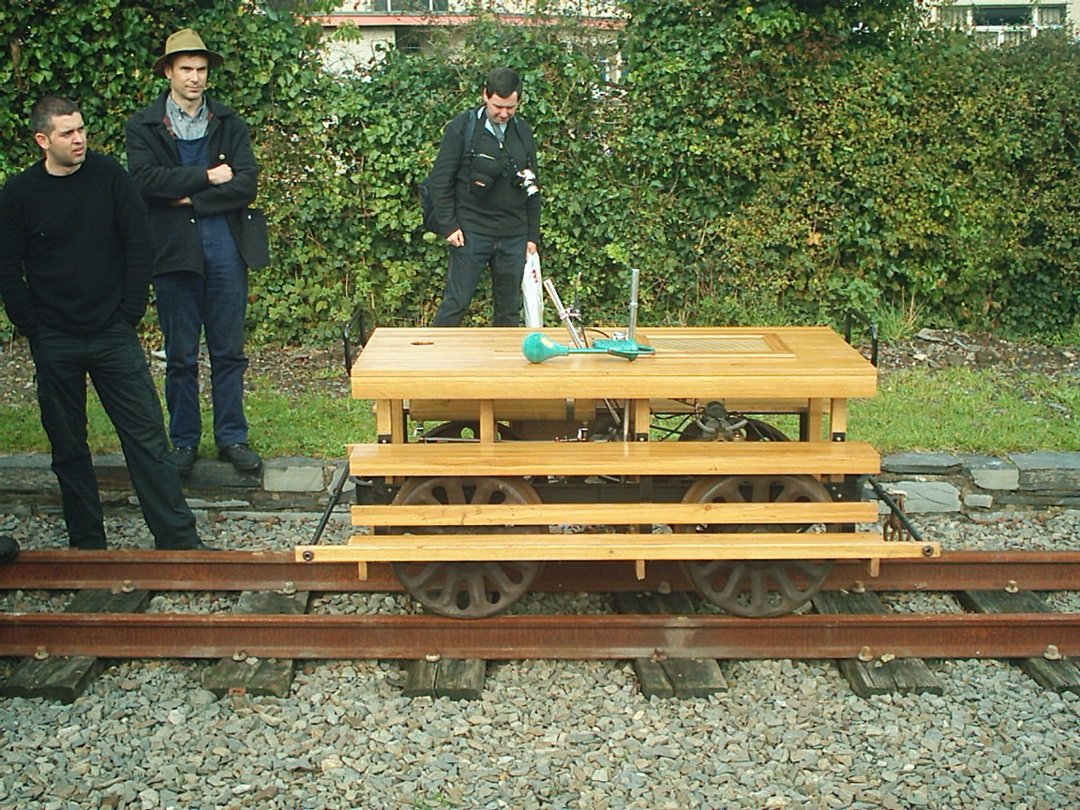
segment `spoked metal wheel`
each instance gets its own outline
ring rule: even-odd
[[[798,560],[733,560],[683,561],[683,569],[702,596],[728,613],[749,618],[778,616],[789,613],[808,602],[820,589],[833,566],[833,561]],[[720,502],[737,503],[762,502],[822,502],[831,500],[829,493],[817,479],[804,476],[735,476],[700,480],[689,488],[683,500],[696,503]],[[697,527],[699,531],[763,532],[792,530],[787,526],[755,525],[714,525]],[[805,532],[809,525],[796,529]]]
[[[480,618],[494,615],[507,609],[525,594],[542,567],[542,563],[533,561],[482,561],[478,562],[404,562],[391,564],[395,574],[410,595],[434,613],[455,618]],[[487,477],[435,477],[408,480],[392,502],[396,504],[529,504],[542,502],[532,486],[520,479]],[[471,533],[500,532],[502,527],[469,527]],[[427,532],[454,533],[453,527],[430,527]],[[543,533],[547,528],[536,528],[534,532]]]

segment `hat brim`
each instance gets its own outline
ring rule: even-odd
[[[219,54],[212,51],[200,49],[195,49],[191,50],[178,50],[164,55],[158,58],[154,63],[152,67],[152,72],[159,77],[164,77],[165,66],[170,63],[175,57],[186,54],[192,54],[205,56],[208,61],[208,66],[213,69],[221,67],[224,62],[224,58]]]

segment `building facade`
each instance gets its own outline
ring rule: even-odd
[[[995,46],[1015,45],[1036,36],[1042,31],[1064,28],[1068,24],[1075,30],[1080,18],[1080,0],[1047,0],[1043,2],[1009,2],[1005,0],[955,0],[951,2],[929,4],[931,23],[954,28],[968,32],[986,45]]]
[[[557,0],[541,3],[534,0],[419,0],[350,0],[322,20],[326,34],[339,32],[338,36],[325,38],[325,61],[328,69],[338,72],[351,72],[370,65],[387,46],[410,51],[424,49],[435,30],[447,30],[475,19],[477,13],[493,14],[506,21],[528,23],[538,14],[573,16],[599,33],[610,31],[613,37],[621,24],[624,12],[616,0]],[[952,27],[969,33],[988,46],[1005,46],[1018,44],[1044,31],[1071,26],[1075,32],[1080,25],[1080,0],[950,0],[944,3],[933,0],[916,0],[928,10],[928,24]]]
[[[351,72],[371,64],[385,48],[392,47],[404,50],[420,50],[425,48],[435,30],[449,30],[452,37],[454,28],[477,19],[477,13],[492,14],[507,22],[527,24],[539,14],[572,16],[601,36],[608,31],[613,38],[621,24],[623,13],[618,3],[611,0],[558,0],[542,3],[526,0],[494,0],[479,3],[475,0],[350,0],[322,20],[325,34],[338,33],[337,37],[326,36],[324,58],[327,68],[336,72]]]

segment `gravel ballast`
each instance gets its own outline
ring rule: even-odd
[[[198,685],[204,662],[143,660],[113,664],[71,705],[17,698],[0,701],[0,808],[271,808],[313,810],[340,808],[820,808],[1067,808],[1080,806],[1080,695],[1045,691],[1012,663],[980,660],[929,661],[945,694],[857,698],[830,661],[723,661],[729,691],[708,698],[668,700],[642,698],[630,662],[519,661],[490,663],[482,700],[460,701],[402,698],[404,673],[396,661],[301,661],[288,698],[230,696],[219,699]],[[947,548],[1077,549],[1080,545],[1080,510],[1022,514],[989,524],[942,516],[919,519],[920,529]],[[204,541],[227,548],[284,549],[309,540],[317,515],[229,515],[198,515]],[[61,548],[66,543],[60,518],[0,514],[0,534],[14,535],[27,548]],[[318,612],[361,612],[409,609],[403,597],[376,594],[325,598]],[[109,517],[110,545],[149,548],[153,544],[137,512]],[[3,610],[62,609],[63,597],[30,591],[0,593]],[[954,610],[941,595],[888,596],[893,611]],[[172,594],[160,594],[153,610],[226,609],[233,597],[219,593],[200,606]],[[604,596],[559,596],[558,607],[603,612]],[[1046,601],[1057,610],[1080,611],[1077,594],[1054,593]],[[344,542],[350,529],[339,519],[329,526],[324,543]],[[529,596],[520,607],[523,612],[543,609],[549,597]],[[0,676],[6,676],[15,662],[0,658]]]

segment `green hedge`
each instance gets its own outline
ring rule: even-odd
[[[227,61],[212,77],[212,92],[248,117],[264,169],[261,202],[271,216],[274,265],[252,277],[251,325],[257,340],[287,342],[329,341],[355,305],[363,305],[373,323],[428,323],[439,301],[446,249],[420,230],[416,186],[433,161],[443,124],[465,105],[477,102],[484,74],[494,64],[511,64],[525,76],[524,115],[538,134],[544,207],[543,266],[567,298],[579,293],[590,322],[624,320],[628,266],[642,269],[642,323],[838,323],[852,307],[871,317],[1047,337],[1075,329],[1080,312],[1080,155],[1080,47],[1063,35],[1042,34],[1021,48],[981,49],[960,34],[919,30],[909,1],[740,3],[661,0],[628,3],[629,21],[616,42],[570,18],[543,18],[544,25],[514,26],[483,18],[419,53],[392,52],[363,76],[331,77],[317,69],[319,30],[275,3],[158,2],[151,12],[116,0],[28,1],[0,10],[0,34],[13,58],[0,66],[0,175],[6,176],[37,156],[24,124],[30,104],[46,91],[81,99],[95,149],[123,155],[122,123],[164,87],[148,71],[168,32],[193,25]],[[599,70],[622,52],[623,79],[611,85]],[[489,321],[489,299],[478,296],[472,322]]]

